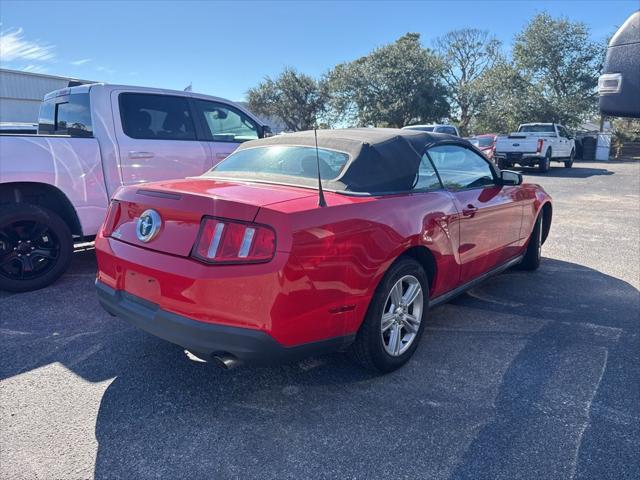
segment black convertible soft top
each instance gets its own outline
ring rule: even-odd
[[[416,178],[422,154],[427,146],[445,140],[461,140],[450,135],[410,130],[404,130],[388,128],[355,128],[352,129],[317,130],[318,147],[345,153],[349,155],[349,160],[339,176],[335,179],[322,182],[325,188],[340,191],[378,193],[404,191],[411,189]],[[275,146],[315,146],[314,130],[282,135],[246,142],[239,146],[238,151],[256,147]],[[305,179],[304,185],[313,186],[312,179]]]

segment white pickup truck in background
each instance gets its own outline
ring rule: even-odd
[[[227,100],[189,92],[114,85],[92,84],[58,90],[46,95],[40,109],[38,135],[0,135],[0,290],[25,291],[44,287],[59,277],[70,264],[74,242],[92,240],[104,220],[110,198],[121,185],[200,175],[234,151],[241,142],[269,135],[269,129],[247,110]]]
[[[540,173],[549,171],[551,161],[563,162],[565,167],[571,168],[575,157],[575,142],[572,135],[564,126],[553,123],[529,123],[520,125],[517,132],[512,133],[507,136],[501,136],[497,139],[494,156],[497,166],[501,169],[509,169],[515,165],[526,166],[538,166]]]

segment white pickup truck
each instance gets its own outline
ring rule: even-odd
[[[551,161],[557,161],[564,162],[565,167],[571,168],[575,157],[575,142],[572,135],[564,126],[553,123],[530,123],[520,125],[517,132],[512,133],[507,136],[501,136],[497,139],[494,156],[497,166],[501,169],[508,169],[517,164],[521,166],[538,166],[540,173],[549,171]]]
[[[59,277],[69,265],[75,242],[92,240],[104,219],[110,198],[119,186],[202,174],[233,152],[241,142],[269,135],[269,129],[247,110],[227,100],[189,92],[114,85],[92,84],[63,89],[48,94],[41,105],[37,135],[0,135],[0,290],[25,291],[44,287]]]

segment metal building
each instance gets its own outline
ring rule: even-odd
[[[87,83],[95,83],[90,81],[50,75],[5,69],[0,69],[0,122],[37,123],[39,107],[44,95],[56,89]]]

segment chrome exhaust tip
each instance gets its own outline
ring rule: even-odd
[[[238,367],[242,363],[236,357],[230,354],[224,353],[219,354],[215,354],[211,356],[221,368],[228,370]]]

